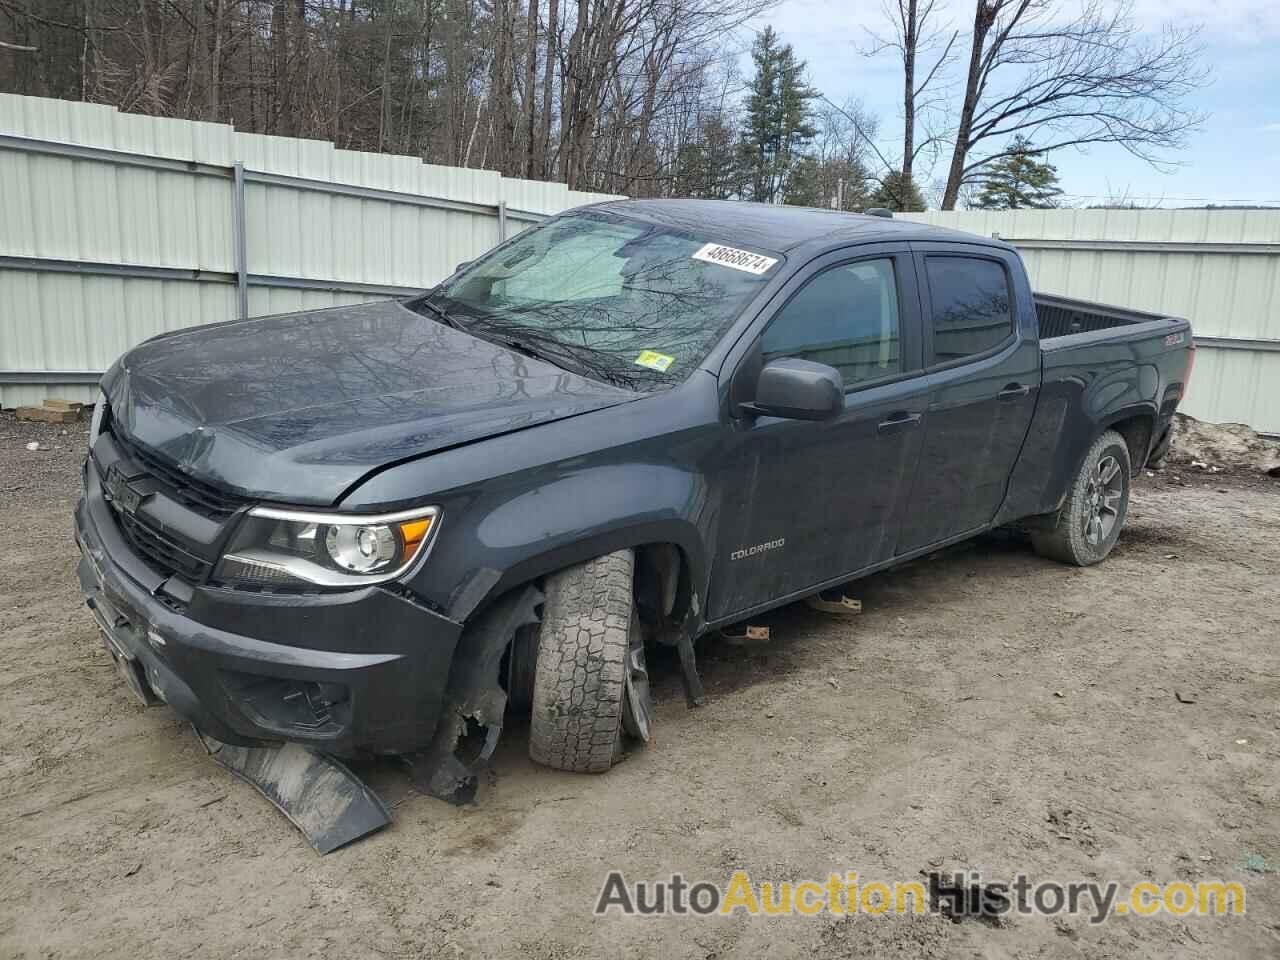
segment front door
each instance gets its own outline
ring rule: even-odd
[[[722,512],[707,616],[711,621],[778,600],[892,557],[901,512],[919,451],[928,386],[920,371],[919,321],[913,260],[904,249],[887,246],[858,248],[859,258],[831,254],[797,276],[739,370],[744,377],[771,360],[788,357],[828,364],[841,372],[846,393],[845,410],[833,420],[812,422],[763,417],[739,419],[726,428],[733,432],[724,466]]]
[[[1022,447],[1035,406],[1040,380],[1040,349],[1035,336],[1030,289],[1016,287],[1014,279],[1023,275],[1010,253],[938,243],[918,251],[917,262],[924,312],[925,353],[930,391],[923,450],[896,551],[903,554],[988,525],[1003,500],[1011,470]]]

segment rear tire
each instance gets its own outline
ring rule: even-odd
[[[1127,512],[1131,479],[1131,463],[1128,447],[1123,437],[1115,431],[1105,431],[1091,446],[1076,474],[1064,505],[1051,526],[1031,532],[1032,545],[1038,554],[1061,562],[1081,566],[1098,563],[1110,553],[1119,537]]]
[[[635,725],[627,711],[628,694],[636,695],[628,676],[636,661],[635,641],[640,637],[640,670],[644,669],[642,637],[633,595],[634,553],[625,549],[557,573],[547,578],[532,697],[529,754],[535,762],[557,769],[575,772],[604,772],[621,756],[625,718],[629,728]]]

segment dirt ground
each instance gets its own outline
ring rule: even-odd
[[[71,517],[85,428],[21,424],[0,416],[0,527],[10,539],[0,558],[0,829],[0,955],[7,957],[322,957],[577,956],[1278,957],[1280,945],[1280,482],[1170,466],[1135,489],[1128,528],[1109,561],[1091,570],[1057,566],[1009,538],[990,538],[852,586],[866,612],[844,621],[795,605],[761,619],[773,629],[769,645],[744,651],[715,638],[699,644],[709,703],[688,711],[671,663],[659,664],[657,741],[600,778],[535,769],[525,755],[522,727],[510,726],[475,805],[457,809],[415,793],[390,762],[362,768],[396,809],[391,829],[321,859],[263,799],[206,759],[190,731],[169,709],[135,707],[113,671],[75,587]],[[1246,917],[1122,917],[1091,927],[1085,918],[1016,917],[1000,925],[926,917],[775,918],[592,917],[606,871],[620,867],[630,880],[667,878],[674,872],[723,885],[736,867],[759,879],[798,880],[856,869],[863,880],[912,880],[937,867],[977,869],[990,881],[1025,872],[1034,879],[1231,880],[1247,885]]]

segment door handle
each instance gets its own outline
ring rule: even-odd
[[[918,413],[908,413],[903,411],[893,413],[890,418],[878,424],[878,434],[890,434],[918,426],[923,416]]]
[[[1028,385],[1017,383],[1012,383],[1007,385],[998,394],[998,399],[1002,402],[1010,402],[1027,396],[1032,388]]]

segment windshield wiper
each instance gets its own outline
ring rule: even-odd
[[[417,302],[426,308],[434,314],[443,323],[452,328],[462,330],[466,329],[465,325],[456,317],[451,314],[439,305],[432,303],[429,297],[424,297]]]
[[[495,317],[474,317],[465,323],[426,297],[418,302],[447,324],[524,356],[550,363],[559,368],[628,389],[640,389],[653,378],[637,371],[619,369],[616,361],[605,352],[584,344],[567,343],[525,326],[503,322]]]
[[[552,363],[562,368],[627,389],[642,389],[644,383],[651,382],[653,378],[636,371],[623,371],[609,354],[584,345],[567,344],[549,337],[540,337],[535,335],[532,339],[502,334],[491,336],[494,341],[518,353]]]
[[[577,360],[576,354],[564,345],[552,340],[546,340],[542,342],[550,342],[561,348],[559,351],[536,346],[527,338],[515,337],[506,334],[490,333],[489,338],[500,345],[525,356],[563,366],[565,353]]]
[[[569,344],[531,330],[512,327],[504,324],[489,324],[483,331],[475,333],[519,354],[551,363],[560,368],[614,382],[615,378],[599,362],[607,356],[589,346]]]

